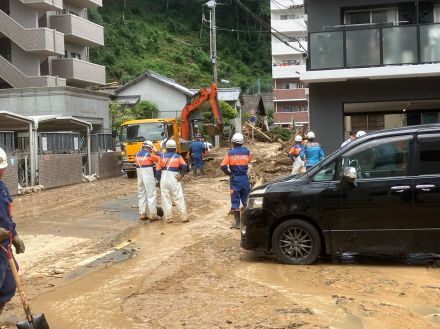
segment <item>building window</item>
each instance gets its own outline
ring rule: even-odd
[[[302,106],[282,106],[280,112],[284,113],[301,112],[306,111],[306,108]]]
[[[303,19],[303,14],[299,13],[294,13],[296,14],[284,14],[280,15],[280,20],[284,20],[299,19]]]
[[[300,88],[299,85],[301,84],[297,83],[283,83],[280,85],[281,89],[295,89]]]
[[[398,8],[385,8],[383,9],[373,9],[350,11],[346,11],[344,15],[345,24],[349,25],[360,24],[372,24],[389,23],[389,22],[393,23],[398,21]]]

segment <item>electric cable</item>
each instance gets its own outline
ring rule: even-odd
[[[274,31],[274,33],[271,32],[272,35],[279,40],[284,44],[289,47],[297,51],[302,53],[306,56],[308,56],[308,52],[307,51],[301,43],[300,40],[295,37],[290,37],[277,30],[274,28],[269,24],[263,20],[263,19],[253,12],[239,0],[234,0],[237,5],[248,13],[258,22],[271,31]],[[285,40],[284,40],[276,34],[278,34],[288,39],[290,38],[294,38],[298,44],[301,49],[299,49],[291,45]]]

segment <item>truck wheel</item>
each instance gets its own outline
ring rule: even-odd
[[[321,246],[321,239],[319,234],[315,227],[306,221],[297,219],[288,220],[280,224],[275,230],[272,236],[272,248],[274,253],[283,264],[305,265],[314,263],[320,254]]]
[[[127,177],[131,179],[131,178],[135,178],[136,176],[136,171],[127,171],[126,174],[127,172]]]

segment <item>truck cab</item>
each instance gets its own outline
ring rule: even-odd
[[[142,148],[142,143],[146,140],[151,140],[155,147],[155,152],[162,152],[165,147],[165,142],[173,138],[177,146],[177,152],[182,155],[185,161],[188,161],[189,155],[189,147],[192,142],[179,138],[179,127],[176,119],[170,118],[159,118],[157,119],[149,119],[131,120],[124,122],[121,126],[120,141],[121,139],[121,148],[123,163],[123,170],[130,179],[136,177],[135,155]]]

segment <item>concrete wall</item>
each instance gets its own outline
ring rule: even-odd
[[[39,184],[43,185],[46,189],[51,188],[75,184],[82,182],[82,154],[58,154],[54,155],[38,155],[39,177]]]
[[[18,194],[18,173],[17,162],[15,158],[9,157],[8,160],[8,166],[2,180],[6,185],[11,195],[15,195]]]
[[[185,95],[177,90],[151,79],[144,79],[118,93],[118,96],[141,95],[141,100],[147,100],[155,104],[159,110],[159,118],[173,117],[179,116],[182,109],[186,104],[187,99]]]
[[[91,172],[97,174],[100,179],[104,178],[120,176],[121,168],[121,163],[119,163],[117,156],[117,152],[103,152],[99,153],[94,151],[91,155]]]
[[[97,132],[111,132],[108,108],[109,99],[107,94],[70,87],[55,87],[53,88],[36,88],[14,89],[6,89],[0,90],[0,109],[24,115],[49,115],[72,116],[92,123]]]
[[[11,43],[11,60],[12,64],[25,74],[28,76],[40,76],[40,61],[38,55],[26,52],[13,43]]]
[[[15,0],[10,0],[9,2],[10,16],[23,26],[23,27],[28,28],[34,28],[38,27],[38,10],[32,7],[23,4],[19,1]]]
[[[344,128],[343,124],[344,110],[344,103],[374,102],[383,101],[403,101],[435,99],[440,99],[438,88],[432,87],[440,85],[440,77],[433,77],[431,78],[401,79],[356,81],[333,83],[328,83],[310,84],[309,89],[310,127],[316,134],[319,141],[324,148],[326,155],[338,148],[344,139]]]
[[[341,8],[365,6],[371,8],[379,5],[390,4],[395,4],[405,2],[405,1],[393,0],[307,0],[308,28],[308,32],[315,32],[322,31],[323,26],[332,26],[342,24],[343,20],[341,17]],[[414,3],[414,1],[407,1],[409,3]]]

